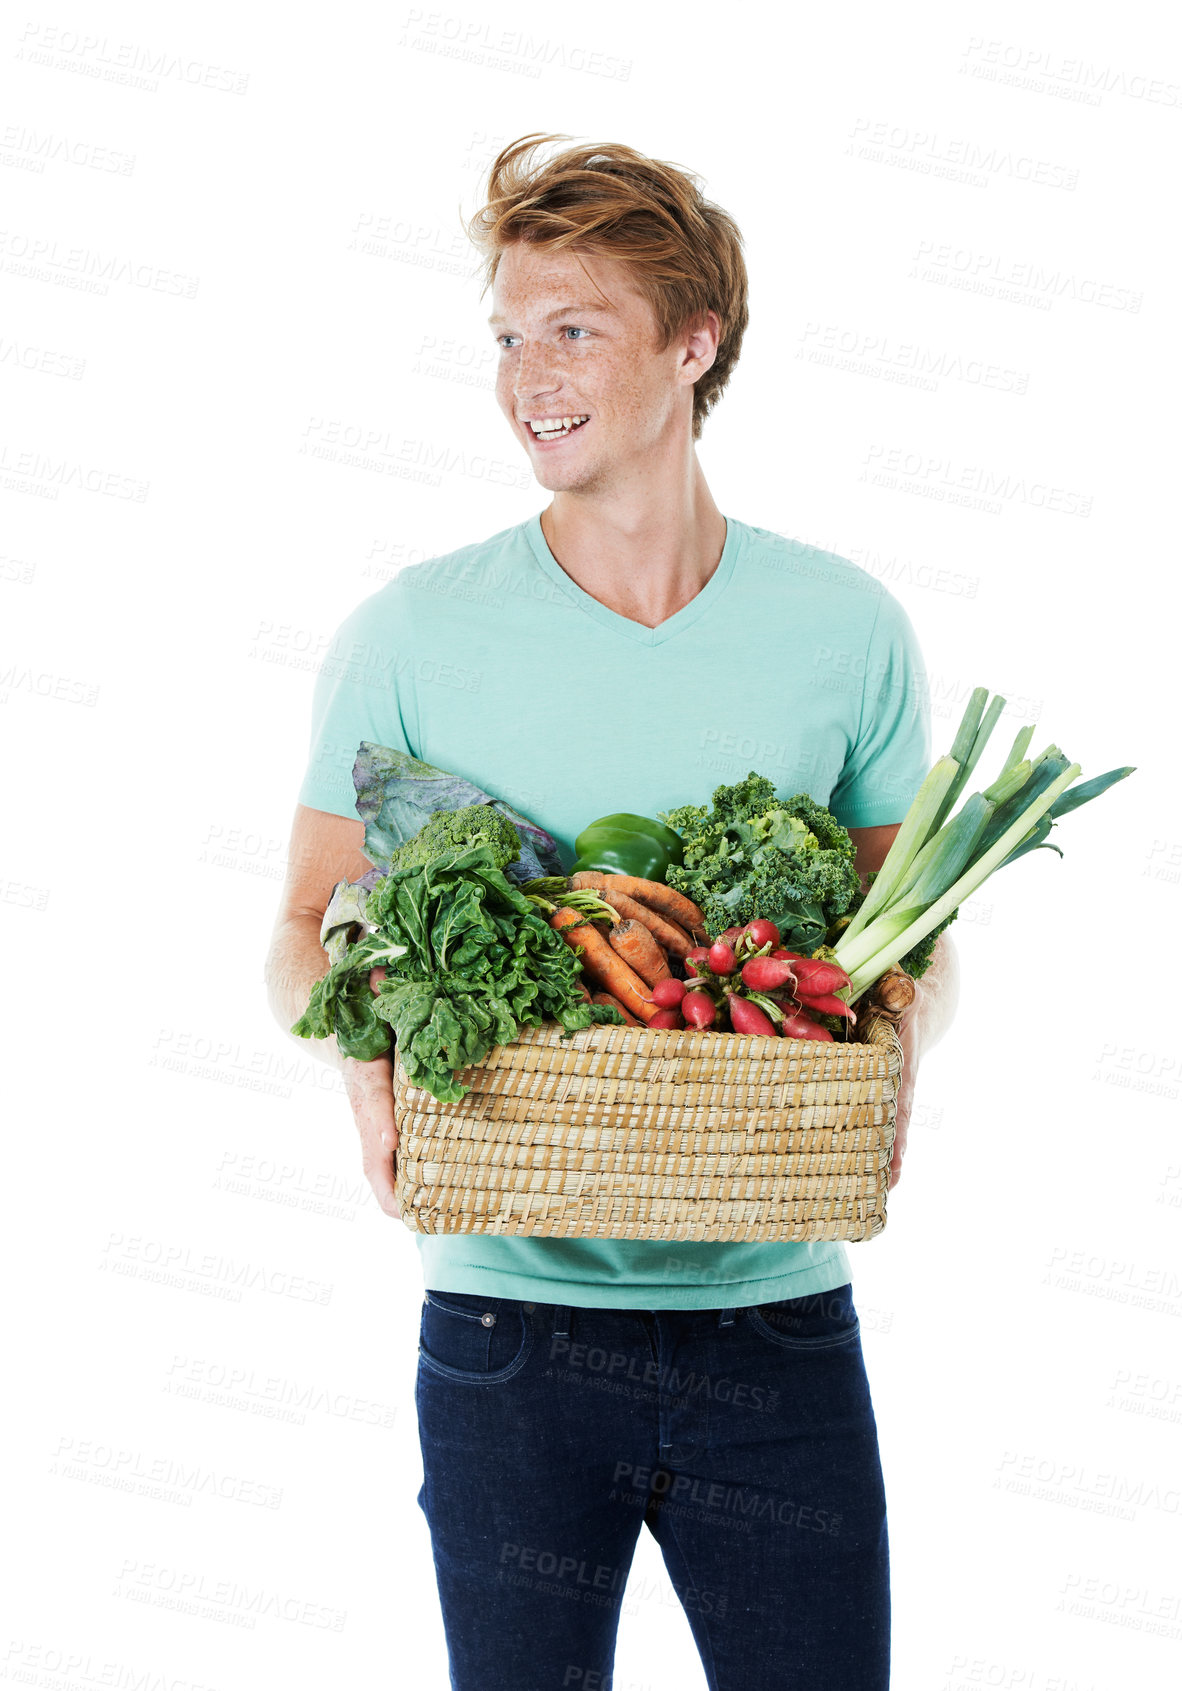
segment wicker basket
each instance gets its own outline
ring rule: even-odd
[[[884,1228],[902,1050],[891,1014],[873,1007],[859,1027],[860,1041],[824,1043],[738,1034],[594,1025],[564,1039],[556,1023],[530,1029],[460,1073],[470,1092],[457,1104],[444,1104],[410,1083],[399,1058],[394,1061],[394,1084],[399,1143],[395,1180],[403,1222],[415,1232],[696,1241],[865,1240]]]

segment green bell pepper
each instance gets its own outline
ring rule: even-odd
[[[619,873],[664,883],[666,868],[683,863],[683,842],[680,835],[657,820],[630,813],[617,813],[597,819],[581,832],[575,842],[577,857],[571,874],[586,870],[604,873]]]

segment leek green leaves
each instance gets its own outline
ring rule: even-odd
[[[852,977],[842,996],[851,1002],[889,968],[953,918],[959,905],[999,868],[1040,847],[1060,851],[1046,839],[1055,821],[1134,771],[1127,765],[1075,785],[1082,769],[1052,743],[1033,761],[1026,758],[1035,725],[1021,728],[994,782],[955,808],[1005,707],[1005,699],[978,687],[970,697],[949,753],[935,764],[921,786],[870,889],[837,940],[832,956]]]

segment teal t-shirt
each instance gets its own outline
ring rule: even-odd
[[[926,675],[914,631],[900,603],[874,578],[842,558],[730,517],[719,567],[695,598],[654,630],[614,612],[579,587],[553,559],[537,514],[480,542],[409,567],[355,608],[338,629],[316,680],[309,762],[298,800],[312,809],[356,817],[352,767],[362,739],[395,748],[466,778],[531,817],[554,836],[569,866],[576,836],[595,818],[615,811],[654,815],[687,803],[708,803],[715,787],[756,771],[772,779],[781,797],[806,792],[850,828],[900,823],[930,765],[930,721]],[[581,1306],[684,1309],[738,1307],[832,1289],[851,1279],[841,1242],[675,1242],[415,1234],[427,1288]]]

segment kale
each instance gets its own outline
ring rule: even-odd
[[[414,836],[394,852],[390,860],[390,870],[421,866],[433,858],[450,851],[462,851],[485,844],[491,850],[496,867],[502,871],[520,855],[521,843],[513,823],[491,804],[479,804],[452,810],[436,810]]]
[[[409,1080],[443,1102],[458,1102],[470,1090],[458,1081],[456,1071],[482,1060],[494,1046],[514,1040],[523,1026],[540,1026],[545,1017],[553,1017],[568,1035],[593,1023],[621,1023],[617,1009],[584,1003],[579,995],[581,966],[574,951],[505,875],[494,846],[484,843],[465,848],[457,844],[423,861],[395,865],[370,889],[359,909],[363,933],[340,950],[328,973],[314,985],[307,1010],[291,1031],[303,1037],[325,1037],[334,1032],[343,1055],[369,1061],[389,1050],[392,1034]],[[370,970],[380,964],[387,972],[376,993],[369,987]]]
[[[921,978],[931,963],[933,950],[938,937],[956,917],[959,911],[955,910],[899,959],[899,967],[916,979]]]
[[[855,848],[849,833],[827,810],[803,793],[779,800],[773,782],[751,770],[744,781],[715,789],[711,806],[684,806],[658,816],[684,838],[684,864],[667,868],[665,881],[701,906],[711,935],[759,916],[775,922],[787,947],[809,953],[823,943],[831,926],[861,890],[854,867]]]

